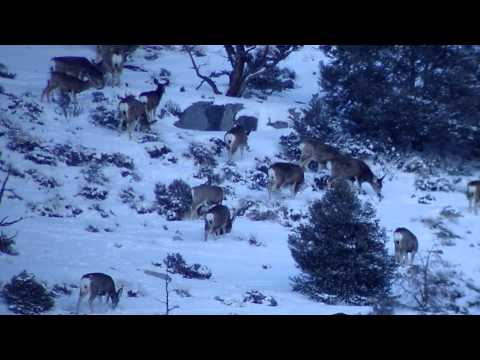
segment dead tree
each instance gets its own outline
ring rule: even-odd
[[[274,69],[280,62],[284,60],[293,52],[299,49],[301,45],[224,45],[224,47],[231,69],[212,73],[208,76],[201,74],[192,53],[194,47],[190,46],[184,46],[184,51],[186,51],[190,57],[194,69],[197,75],[202,81],[199,87],[206,82],[213,90],[215,94],[221,94],[216,84],[213,79],[225,75],[229,76],[229,84],[228,89],[225,95],[233,97],[241,97],[246,88],[251,80],[265,73]]]
[[[0,189],[0,204],[2,204],[3,197],[5,193],[6,189],[6,185],[8,181],[11,171],[10,167],[7,172],[7,176],[4,180]],[[19,222],[20,221],[24,219],[21,217],[15,220],[11,221],[7,221],[8,217],[9,216],[5,216],[4,218],[0,220],[0,227],[7,227]]]

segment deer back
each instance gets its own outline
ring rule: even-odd
[[[196,186],[192,188],[192,198],[194,204],[202,202],[209,202],[221,204],[223,200],[224,194],[223,188],[216,186],[212,185],[202,184],[203,185]]]
[[[269,171],[269,177],[273,180],[280,184],[284,184],[286,185],[296,183],[300,183],[304,181],[304,171],[302,167],[296,164],[279,162],[271,165]]]
[[[51,87],[55,88],[58,87],[67,92],[72,92],[79,93],[86,90],[91,87],[91,82],[88,80],[82,80],[70,75],[61,72],[53,71],[50,76],[50,81]]]

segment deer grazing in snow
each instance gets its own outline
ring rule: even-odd
[[[386,175],[380,178],[377,178],[366,163],[361,160],[344,155],[339,155],[330,160],[331,166],[331,176],[328,182],[329,186],[338,179],[347,179],[353,181],[357,181],[360,191],[362,183],[367,182],[371,185],[372,188],[378,196],[380,200],[382,199],[381,190],[383,186],[383,180]]]
[[[399,263],[406,263],[408,259],[408,253],[411,253],[411,263],[413,263],[414,257],[418,249],[418,241],[415,235],[406,228],[398,228],[393,232],[395,251],[395,260]]]
[[[191,219],[197,218],[200,214],[200,210],[203,205],[214,205],[222,204],[224,197],[224,192],[222,187],[212,185],[203,184],[198,186],[192,187],[192,204],[190,216]]]
[[[110,298],[113,310],[117,307],[120,297],[123,291],[123,287],[116,291],[114,281],[109,275],[102,273],[89,273],[82,276],[81,280],[79,296],[77,304],[77,314],[79,314],[81,302],[85,296],[89,295],[89,299],[88,301],[91,313],[93,313],[93,301],[98,297],[105,296],[105,303],[107,303]]]
[[[156,116],[156,111],[158,107],[162,97],[165,91],[165,87],[167,87],[170,83],[168,79],[163,84],[159,83],[157,79],[154,79],[154,82],[157,86],[156,90],[144,92],[139,95],[139,100],[145,104],[146,112],[148,119],[149,123],[153,123]]]
[[[213,234],[217,236],[232,232],[231,231],[233,222],[238,213],[234,211],[233,217],[231,217],[230,211],[227,206],[221,205],[215,205],[208,210],[205,216],[204,235],[204,240],[207,241],[209,234]]]
[[[292,185],[293,195],[297,194],[304,182],[304,171],[302,167],[298,165],[290,163],[278,162],[271,165],[268,171],[268,191],[269,199],[271,199],[271,195],[273,191],[278,191],[282,187]]]
[[[120,101],[119,105],[120,119],[118,131],[119,129],[120,133],[124,125],[125,125],[129,134],[129,139],[132,140],[132,132],[139,122],[148,129],[150,128],[147,118],[146,112],[144,104],[136,99],[132,94],[123,98],[119,96],[117,97]]]
[[[59,89],[63,94],[67,94],[69,101],[71,101],[70,94],[73,98],[74,108],[74,114],[76,113],[77,105],[77,94],[78,94],[92,87],[93,83],[88,79],[86,80],[82,80],[70,75],[64,73],[53,71],[52,68],[50,75],[47,85],[43,91],[41,97],[42,103],[46,95],[47,99],[47,102],[50,102],[51,94],[52,90]],[[65,116],[67,115],[65,111]]]
[[[67,57],[56,57],[52,58],[53,66],[55,71],[67,74],[81,79],[86,77],[92,82],[97,89],[103,88],[105,84],[104,78],[104,74],[101,70],[97,65],[91,63],[87,58],[83,57],[65,56]]]
[[[245,130],[241,125],[237,125],[227,131],[224,137],[224,141],[226,145],[228,154],[228,160],[232,160],[234,154],[235,154],[239,148],[241,152],[242,159],[245,147],[248,147],[248,137],[250,132]]]
[[[323,168],[325,168],[328,161],[332,160],[336,157],[340,155],[340,152],[332,146],[325,144],[318,139],[308,138],[303,140],[300,146],[301,152],[300,165],[306,169],[310,163],[310,162],[315,161]]]
[[[480,203],[480,180],[475,180],[477,181],[472,181],[467,184],[467,198],[469,202],[469,211],[472,211],[472,206],[474,211],[475,215],[479,214],[477,209]]]

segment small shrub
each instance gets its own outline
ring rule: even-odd
[[[15,236],[9,237],[2,231],[1,233],[0,231],[0,253],[3,253],[9,255],[18,255],[18,252],[12,247],[16,244],[14,240]]]
[[[286,160],[293,161],[299,161],[301,156],[300,143],[301,142],[300,137],[295,133],[293,132],[288,135],[280,137],[281,157]]]
[[[277,306],[278,302],[271,296],[267,296],[261,293],[260,291],[256,290],[250,290],[252,291],[247,291],[244,295],[243,302],[248,302],[256,304],[266,304],[269,306]]]
[[[176,253],[174,254],[168,254],[166,258],[164,259],[164,263],[170,273],[182,275],[184,278],[195,279],[209,279],[212,275],[210,270],[206,266],[202,265],[196,263],[192,265],[187,265],[184,259],[180,253]]]
[[[53,308],[54,304],[54,296],[48,291],[44,285],[35,280],[35,276],[24,271],[18,275],[13,277],[10,282],[3,287],[2,295],[11,311],[18,314],[28,315],[39,314],[47,311]]]
[[[100,189],[96,187],[84,186],[77,195],[85,198],[91,200],[104,200],[106,199],[108,195],[108,191]]]
[[[195,165],[203,167],[213,167],[217,166],[217,162],[212,151],[210,150],[202,144],[198,143],[192,143],[189,147],[189,153],[184,155],[188,157],[193,157]]]
[[[168,187],[163,184],[156,184],[154,192],[156,198],[157,212],[161,215],[166,215],[167,221],[175,221],[183,219],[184,216],[190,212],[192,201],[191,189],[189,185],[182,180],[176,179]]]

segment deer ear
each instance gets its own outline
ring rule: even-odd
[[[381,182],[382,182],[386,176],[386,174],[378,180],[380,181]]]

